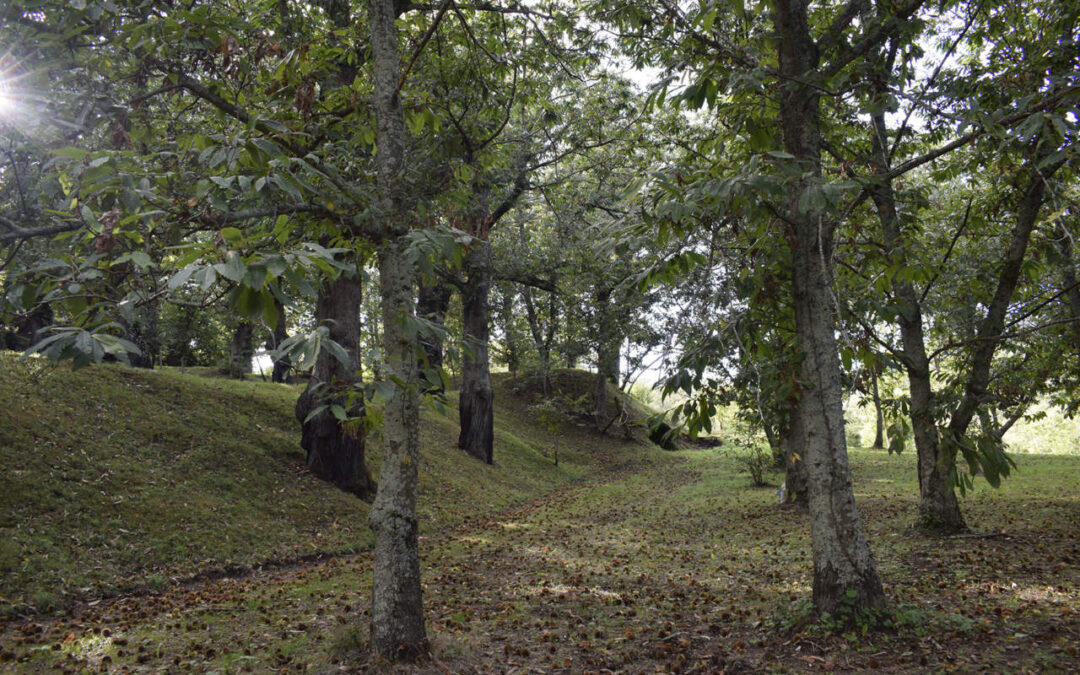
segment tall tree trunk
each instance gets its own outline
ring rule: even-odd
[[[417,303],[417,315],[430,325],[424,327],[427,332],[421,339],[421,345],[426,362],[426,367],[438,370],[442,368],[444,357],[443,339],[441,332],[445,330],[445,320],[451,297],[451,289],[447,284],[439,282],[420,282]],[[438,385],[428,382],[427,393],[441,395],[445,393],[445,388],[440,379]]]
[[[806,0],[776,0],[775,7],[780,77],[780,112],[785,150],[795,157],[810,178],[789,181],[787,215],[792,252],[792,276],[797,342],[801,357],[801,381],[805,387],[799,401],[808,490],[814,564],[813,598],[818,609],[835,614],[838,610],[879,611],[886,605],[883,591],[855,504],[847,455],[842,404],[841,370],[835,335],[835,310],[832,295],[831,253],[834,225],[823,213],[801,207],[804,191],[813,189],[821,173],[820,92],[814,85],[818,55],[809,31]]]
[[[594,413],[597,429],[601,431],[609,427],[614,414],[609,394],[609,383],[619,387],[621,339],[611,302],[612,289],[604,289],[597,292],[595,300],[595,310],[598,318],[596,327],[597,371],[595,379],[594,396]]]
[[[879,390],[879,377],[876,365],[871,371],[871,378],[872,396],[875,414],[875,435],[872,447],[876,449],[884,449],[884,415]]]
[[[235,379],[244,379],[252,369],[252,360],[254,351],[252,340],[254,332],[254,326],[250,321],[242,320],[235,327],[231,341],[227,367],[226,371],[229,377]]]
[[[365,461],[365,433],[362,426],[343,427],[330,410],[325,409],[308,419],[311,412],[321,405],[339,405],[345,408],[351,418],[362,416],[364,411],[362,398],[349,405],[348,392],[357,381],[361,327],[359,312],[362,298],[362,281],[359,277],[349,278],[341,276],[320,289],[316,307],[316,320],[328,327],[329,337],[344,348],[349,358],[349,364],[344,364],[324,350],[319,355],[306,389],[297,400],[295,413],[302,426],[301,445],[307,453],[307,466],[314,475],[370,503],[376,493],[376,484],[368,471]]]
[[[405,164],[404,112],[398,90],[400,71],[395,0],[368,0],[368,11],[373,65],[377,179],[381,194],[380,215],[386,220],[388,240],[378,250],[383,323],[383,353],[387,369],[399,380],[384,410],[381,484],[368,518],[375,534],[371,626],[371,644],[375,654],[393,661],[413,661],[426,655],[429,649],[425,629],[418,552],[418,523],[416,511],[419,455],[419,396],[417,390],[417,346],[406,329],[406,322],[414,315],[413,286],[416,277],[406,255],[406,206],[400,183]]]
[[[464,345],[462,380],[459,402],[460,433],[457,446],[472,456],[488,464],[493,463],[493,392],[490,379],[489,342],[489,298],[491,282],[491,245],[485,237],[474,240],[465,262],[467,278],[462,290]]]
[[[282,343],[288,340],[286,306],[279,300],[275,300],[275,305],[278,315],[278,320],[273,329],[270,343],[268,347],[272,352],[278,349]],[[273,359],[272,381],[276,383],[286,383],[290,381],[291,361],[288,355]],[[357,343],[359,340],[359,335],[357,335]],[[359,311],[359,305],[356,310]]]
[[[922,306],[913,284],[894,274],[893,291],[903,307],[897,319],[900,328],[904,363],[908,376],[911,407],[910,414],[917,455],[920,490],[917,525],[924,530],[948,533],[965,531],[966,527],[954,489],[955,475],[955,458],[941,446],[934,414],[934,396],[922,322]],[[906,251],[900,237],[900,227],[891,179],[883,178],[871,187],[871,196],[877,209],[883,232],[883,242],[898,265],[907,265]],[[886,126],[884,112],[875,112],[872,116],[875,173],[885,176],[889,170]]]

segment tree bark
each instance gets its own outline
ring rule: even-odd
[[[430,331],[421,338],[421,345],[426,362],[426,368],[441,369],[444,361],[444,350],[443,339],[440,331],[445,331],[445,320],[451,297],[451,289],[447,284],[439,282],[426,283],[422,281],[419,285],[417,304],[417,314],[430,325],[424,328]],[[440,396],[445,393],[445,386],[441,384],[441,377],[439,385],[429,384],[426,392]]]
[[[383,426],[383,460],[379,489],[368,518],[375,534],[371,626],[371,646],[376,654],[392,661],[413,661],[426,656],[429,650],[425,628],[419,567],[417,502],[419,451],[419,395],[417,391],[417,346],[404,325],[414,315],[413,286],[416,277],[406,255],[405,224],[406,208],[400,182],[405,165],[404,112],[397,88],[400,71],[395,0],[368,0],[368,18],[372,49],[376,130],[376,169],[381,198],[378,208],[386,222],[387,239],[378,250],[383,323],[383,352],[386,367],[397,382],[385,407]]]
[[[900,328],[904,363],[908,376],[911,409],[910,413],[917,456],[920,493],[917,522],[920,529],[943,533],[963,532],[967,529],[955,492],[955,458],[941,447],[934,414],[934,395],[922,321],[922,309],[919,297],[912,283],[894,275],[892,283],[893,291],[902,307],[897,320]],[[907,254],[901,239],[892,180],[883,177],[871,187],[871,195],[879,215],[886,249],[900,267],[907,265]],[[883,111],[872,114],[873,133],[872,138],[874,170],[881,176],[887,176],[889,170],[886,121]]]
[[[611,301],[612,289],[602,289],[596,293],[595,306],[597,321],[595,327],[596,333],[597,367],[594,391],[594,413],[597,429],[602,431],[609,428],[613,415],[608,388],[609,383],[619,386],[620,364],[620,356],[622,337],[617,326],[617,319],[614,315]]]
[[[252,341],[255,326],[249,321],[241,320],[234,330],[230,345],[229,358],[226,370],[229,377],[235,379],[244,379],[252,369],[252,360],[254,351]]]
[[[365,461],[365,432],[362,426],[343,427],[330,410],[323,410],[308,420],[310,413],[320,405],[339,405],[345,408],[350,417],[361,417],[364,411],[363,399],[356,399],[350,406],[348,392],[357,381],[361,327],[359,312],[362,298],[362,282],[359,277],[351,278],[340,276],[319,290],[316,308],[316,321],[327,325],[330,338],[343,347],[349,357],[349,364],[343,364],[324,349],[319,355],[306,389],[297,400],[295,413],[302,426],[301,445],[307,453],[307,467],[314,475],[370,503],[376,493],[376,484],[367,469]]]
[[[462,290],[464,345],[462,380],[459,402],[459,415],[460,429],[458,447],[477,459],[489,464],[493,464],[493,392],[490,379],[489,342],[489,298],[491,282],[491,248],[487,238],[477,238],[474,242],[464,261],[468,276]]]
[[[551,351],[558,325],[558,312],[557,295],[549,291],[549,306],[548,321],[546,327],[542,326],[535,304],[532,289],[526,286],[522,291],[522,295],[526,310],[527,319],[538,357],[538,367],[542,393],[545,398],[550,397],[552,393],[551,372]]]
[[[785,476],[785,488],[784,503],[802,508],[807,508],[809,504],[806,471],[805,453],[802,443],[804,436],[799,415],[799,407],[797,402],[791,411],[787,433],[781,438],[780,443],[784,460]]]
[[[1003,263],[995,293],[978,328],[963,397],[951,416],[946,432],[957,448],[979,407],[984,401],[990,380],[990,372],[994,354],[999,343],[1014,290],[1018,284],[1028,244],[1044,201],[1047,181],[1064,163],[1064,158],[1040,168],[1040,164],[1052,150],[1048,142],[1042,142],[1038,151],[1029,160],[1031,174],[1017,210],[1017,219]]]
[[[275,300],[275,304],[278,314],[278,320],[273,329],[270,343],[267,347],[272,351],[278,349],[282,343],[288,339],[286,307],[280,300]],[[286,383],[290,382],[291,360],[287,355],[280,358],[273,359],[272,381],[276,383]]]
[[[780,77],[780,113],[785,149],[802,164],[805,177],[789,182],[787,216],[789,240],[792,246],[792,276],[797,342],[801,357],[801,380],[804,386],[799,403],[810,512],[814,566],[813,598],[816,606],[824,612],[879,611],[886,607],[883,590],[856,508],[847,456],[842,403],[841,370],[835,335],[835,310],[832,295],[831,255],[834,224],[822,213],[802,207],[801,200],[805,190],[812,190],[821,174],[820,91],[813,85],[819,56],[809,31],[806,0],[777,0],[775,7]]]
[[[876,449],[884,449],[884,417],[879,390],[879,378],[876,365],[871,371],[871,378],[872,396],[875,413],[875,435],[872,447]]]

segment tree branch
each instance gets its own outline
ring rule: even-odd
[[[867,35],[846,50],[840,52],[835,60],[822,69],[819,74],[823,79],[827,79],[837,74],[851,63],[867,53],[891,35],[924,4],[927,0],[913,0],[908,4],[900,7],[896,13],[868,30]],[[838,35],[834,40],[839,41]]]
[[[60,225],[29,230],[17,227],[13,228],[11,232],[6,232],[0,235],[0,244],[4,244],[25,239],[32,239],[38,237],[52,237],[53,234],[59,234],[65,232],[74,232],[83,228],[82,221],[73,221]],[[3,225],[9,226],[10,220]]]
[[[401,75],[393,96],[398,96],[415,62],[420,55],[438,27],[446,12],[453,3],[453,0],[443,0],[436,16],[431,25],[422,37],[417,46],[414,50],[406,66]]]

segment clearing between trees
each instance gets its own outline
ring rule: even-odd
[[[1017,474],[997,491],[980,485],[963,503],[977,535],[935,539],[912,533],[917,495],[914,457],[867,450],[852,451],[855,492],[894,613],[891,629],[836,634],[827,623],[808,621],[812,571],[807,514],[777,505],[776,489],[754,489],[730,449],[661,451],[643,442],[614,440],[571,425],[557,435],[531,421],[524,393],[505,377],[498,381],[500,459],[494,468],[470,461],[453,448],[452,425],[436,413],[426,415],[422,479],[421,570],[434,659],[410,668],[418,672],[728,672],[868,669],[883,672],[1068,670],[1076,666],[1080,639],[1080,501],[1076,485],[1080,457],[1019,456]],[[230,396],[245,395],[233,407],[254,419],[173,443],[168,426],[157,428],[159,451],[173,448],[172,481],[152,479],[109,494],[113,509],[139,502],[141,491],[165,500],[173,491],[186,493],[189,506],[169,514],[176,551],[196,551],[198,559],[175,553],[169,570],[149,552],[140,575],[134,558],[107,554],[110,536],[145,547],[162,546],[151,522],[89,521],[93,489],[77,494],[66,519],[27,512],[29,502],[5,483],[5,547],[24,542],[28,528],[51,547],[51,556],[25,548],[5,554],[4,594],[10,603],[21,590],[10,582],[30,565],[59,592],[49,607],[9,606],[0,640],[3,672],[321,672],[380,670],[389,666],[366,653],[371,561],[364,517],[367,505],[303,474],[295,430],[264,446],[282,453],[266,465],[266,486],[233,461],[236,446],[277,417],[296,389],[257,382],[236,383],[176,374],[97,368],[76,373],[49,370],[33,379],[5,378],[5,398],[21,401],[9,415],[32,409],[35,395],[53,402],[61,419],[77,399],[116,411],[109,425],[32,425],[21,428],[39,440],[36,455],[12,443],[10,417],[2,424],[4,474],[34,472],[36,460],[62,461],[44,452],[60,433],[78,438],[95,466],[102,439],[137,433],[134,421],[154,398],[160,417],[208,414]],[[200,507],[196,467],[229,499]],[[256,534],[245,532],[244,501],[264,517]],[[217,452],[179,471],[211,435]],[[201,510],[235,509],[211,524],[195,517]],[[141,443],[115,443],[136,466]],[[72,483],[83,485],[102,474],[87,467]],[[560,443],[558,468],[548,456],[552,442]],[[74,537],[82,544],[65,549],[59,542]],[[61,530],[69,518],[83,531]],[[117,392],[136,397],[123,406]]]

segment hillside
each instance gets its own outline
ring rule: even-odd
[[[1078,456],[1017,456],[1018,470],[997,491],[980,482],[962,504],[975,532],[945,539],[911,532],[917,491],[914,454],[852,449],[855,490],[893,611],[886,631],[842,632],[807,613],[813,571],[806,513],[777,506],[775,489],[752,489],[736,448],[663,452],[644,442],[602,438],[569,420],[555,428],[539,423],[530,382],[497,379],[497,465],[481,466],[454,449],[455,415],[426,410],[422,430],[421,567],[432,658],[415,672],[788,672],[812,669],[904,672],[951,671],[1035,672],[1075,670],[1080,627]],[[291,410],[296,387],[118,368],[52,369],[4,358],[0,392],[10,403],[0,418],[4,616],[0,618],[0,672],[386,672],[366,647],[371,566],[365,504],[315,480],[304,471]],[[578,399],[589,387],[584,374],[564,371],[555,382],[564,399]]]
[[[50,611],[140,588],[159,590],[186,579],[239,573],[250,568],[368,549],[371,539],[365,504],[306,473],[293,406],[300,388],[252,379],[242,382],[165,370],[155,372],[108,365],[73,371],[5,354],[0,359],[0,399],[6,401],[0,421],[0,615]],[[551,431],[534,423],[528,388],[497,376],[495,466],[488,467],[467,459],[455,446],[457,425],[453,394],[445,415],[429,408],[422,419],[421,534],[506,509],[549,492],[605,465],[657,454],[648,443],[604,439],[567,423],[557,465],[552,461]],[[378,473],[378,442],[369,443],[371,468]],[[566,387],[582,378],[567,373]]]

